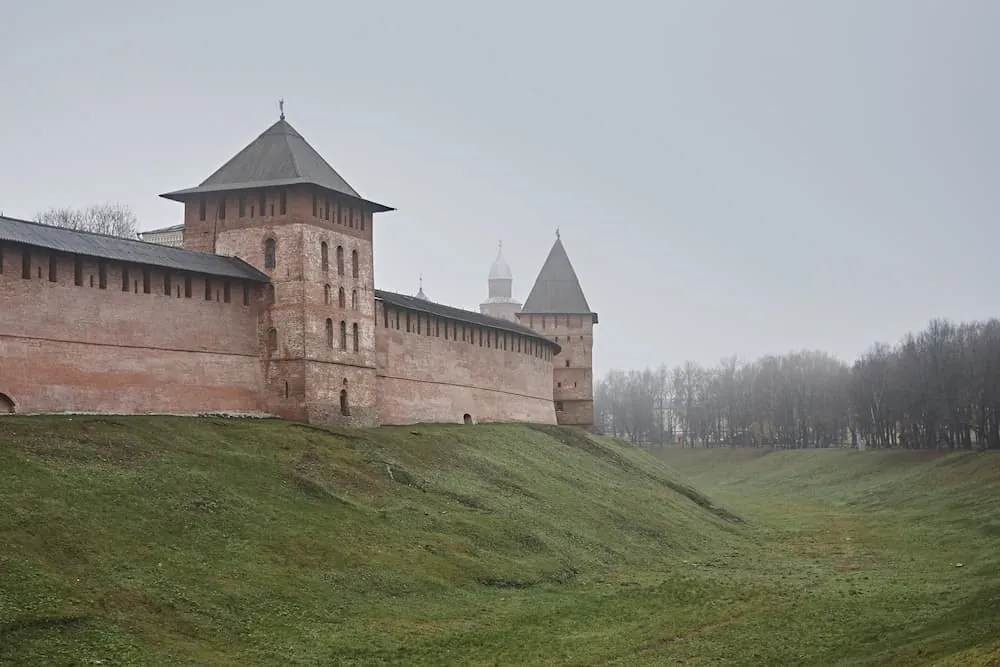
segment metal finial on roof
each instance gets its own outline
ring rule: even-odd
[[[422,283],[423,281],[422,276],[422,272],[419,276],[419,287],[422,291]]]
[[[498,251],[502,252],[502,240],[499,240],[498,243]]]
[[[556,229],[556,237],[558,241],[560,238],[560,231],[558,227]]]
[[[284,108],[284,99],[282,98],[283,99],[279,99],[280,120],[284,120],[285,119]]]

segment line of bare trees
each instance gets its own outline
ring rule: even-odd
[[[138,221],[136,215],[126,203],[101,203],[78,209],[66,207],[60,208],[51,208],[36,215],[35,220],[42,223],[81,231],[85,231],[134,239],[138,237]]]
[[[731,357],[708,369],[691,361],[675,368],[662,367],[640,371],[611,371],[597,384],[595,397],[598,428],[604,432],[642,445],[731,446],[792,448],[846,446],[865,448],[1000,448],[1000,319],[956,325],[946,320],[933,320],[919,335],[908,334],[897,345],[876,344],[850,365],[821,352],[798,352],[745,363]]]

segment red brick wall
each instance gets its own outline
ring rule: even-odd
[[[40,248],[31,248],[31,279],[22,279],[22,248],[6,243],[0,287],[0,391],[14,399],[18,412],[193,413],[207,411],[260,412],[261,378],[257,331],[259,286],[252,285],[250,305],[244,306],[242,281],[230,281],[230,303],[223,302],[223,281],[213,280],[210,300],[206,300],[204,277],[191,275],[191,297],[185,297],[185,273],[171,271],[171,296],[164,295],[164,271],[154,268],[150,269],[150,293],[143,292],[143,266],[129,265],[129,291],[122,291],[122,265],[106,263],[106,289],[101,289],[98,261],[83,257],[82,286],[76,286],[73,256],[56,253],[56,282],[49,282],[49,254]]]
[[[592,355],[594,326],[591,317],[582,315],[522,315],[518,318],[520,324],[527,326],[561,346],[561,352],[554,358],[553,397],[557,404],[561,404],[563,410],[556,410],[559,424],[593,425],[594,418]]]
[[[400,318],[400,329],[395,328],[395,310],[390,308],[388,329],[380,304],[375,339],[378,356],[378,398],[381,421],[385,424],[402,424],[420,422],[462,422],[466,412],[477,422],[496,421],[524,421],[540,423],[556,423],[552,395],[552,361],[517,349],[509,337],[507,350],[478,345],[478,335],[474,343],[444,338],[444,321],[420,315],[420,334],[416,330],[418,314],[411,312],[411,333],[405,330],[405,315]],[[448,327],[450,332],[454,331],[452,322]]]

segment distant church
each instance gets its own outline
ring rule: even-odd
[[[394,210],[359,195],[286,120],[282,117],[199,185],[161,195],[184,205],[184,224],[142,233],[142,241],[103,236],[0,216],[0,309],[19,317],[0,319],[0,411],[30,414],[75,412],[196,414],[221,413],[270,415],[313,422],[367,425],[427,422],[525,422],[594,425],[592,335],[599,318],[589,307],[559,234],[523,306],[513,299],[511,270],[499,251],[488,276],[489,295],[478,313],[435,303],[422,292],[411,296],[375,289],[372,236],[375,214]]]

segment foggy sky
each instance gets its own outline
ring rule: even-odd
[[[486,277],[500,238],[513,271],[515,296],[523,301],[559,229],[591,306],[600,314],[594,351],[596,371],[695,360],[710,364],[731,353],[746,359],[803,348],[822,349],[849,360],[877,339],[892,342],[936,316],[973,320],[1000,314],[996,261],[1000,150],[998,80],[1000,3],[989,0],[670,1],[597,3],[559,2],[164,2],[9,0],[0,3],[0,211],[27,219],[43,208],[122,200],[137,212],[142,230],[181,222],[181,206],[156,195],[197,184],[277,119],[277,99],[284,97],[288,121],[365,197],[399,208],[375,220],[376,283],[379,288],[415,294],[420,273],[430,299],[475,310],[486,295]]]

